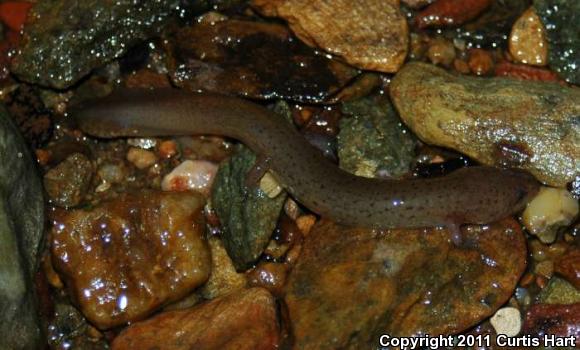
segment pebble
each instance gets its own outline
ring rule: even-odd
[[[214,163],[202,160],[186,160],[180,164],[164,177],[161,184],[162,191],[180,191],[195,190],[207,196],[210,192],[218,169],[218,166]]]
[[[260,264],[248,273],[248,281],[250,286],[262,287],[270,291],[275,296],[283,296],[284,288],[286,282],[286,278],[288,270],[288,266],[284,264],[278,263],[265,262]]]
[[[127,154],[126,159],[134,165],[139,169],[145,169],[150,167],[157,162],[157,158],[154,152],[141,148],[132,147],[128,150]]]
[[[471,49],[468,53],[468,65],[472,73],[479,76],[488,75],[493,72],[494,63],[492,58],[490,54],[486,50],[480,49]]]
[[[231,259],[228,255],[221,240],[216,237],[209,237],[208,242],[211,252],[211,272],[208,280],[200,289],[201,296],[207,299],[213,299],[220,296],[225,295],[245,287],[247,283],[245,274],[237,272]]]
[[[260,184],[259,185],[261,190],[270,198],[274,198],[278,196],[283,190],[283,189],[274,177],[270,172],[266,172],[260,180]]]
[[[55,218],[51,233],[50,246],[54,267],[65,283],[68,293],[88,320],[100,329],[106,329],[144,318],[165,304],[181,299],[207,280],[211,269],[211,258],[205,237],[205,225],[202,211],[205,201],[201,195],[194,192],[169,193],[157,191],[142,191],[135,194],[123,194],[111,201],[105,202],[85,210],[70,210]]]
[[[529,7],[516,21],[513,26],[509,39],[509,52],[515,61],[520,63],[539,66],[545,66],[548,62],[548,44],[544,26],[533,7]]]
[[[52,203],[58,206],[66,208],[73,207],[81,203],[85,196],[91,183],[93,172],[93,166],[91,161],[84,155],[80,153],[74,153],[46,173],[43,180],[45,189]]]
[[[438,37],[433,39],[429,46],[429,48],[427,52],[427,56],[431,62],[431,63],[448,67],[452,64],[454,60],[456,55],[454,46],[452,42],[443,38]]]
[[[527,230],[532,234],[537,236],[543,243],[551,243],[555,241],[558,232],[572,223],[579,213],[579,206],[578,202],[566,189],[558,188],[542,187],[537,195],[528,205],[523,214],[522,219]]]
[[[521,332],[522,324],[522,319],[520,311],[516,308],[512,307],[505,307],[500,309],[491,317],[490,322],[493,327],[498,335],[502,334],[510,337],[514,337]]]

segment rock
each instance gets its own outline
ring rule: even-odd
[[[51,202],[58,206],[66,208],[73,207],[81,203],[89,188],[93,175],[94,170],[92,162],[84,154],[78,153],[74,153],[61,162],[53,168],[46,172],[43,180],[45,189]]]
[[[566,281],[558,277],[552,277],[546,287],[544,287],[538,297],[539,302],[546,304],[567,304],[580,303],[580,290],[577,289],[572,285]]]
[[[562,78],[559,78],[558,74],[548,69],[536,67],[531,66],[523,64],[515,64],[505,61],[498,63],[495,67],[495,76],[504,77],[508,77],[525,80],[549,81],[556,82],[562,82]]]
[[[419,13],[415,18],[415,22],[420,29],[431,27],[445,27],[447,26],[456,27],[477,17],[492,4],[492,0],[438,0]]]
[[[492,314],[509,299],[525,267],[526,255],[526,240],[516,220],[509,219],[487,226],[471,226],[463,231],[463,244],[458,246],[451,242],[450,233],[441,229],[393,230],[381,231],[341,227],[322,219],[305,239],[300,258],[288,277],[285,300],[287,305],[295,340],[295,349],[309,349],[332,348],[365,349],[375,347],[381,333],[399,336],[454,334],[466,330]]]
[[[493,60],[490,54],[485,50],[475,48],[477,49],[470,49],[468,56],[468,61],[467,63],[472,73],[479,76],[483,76],[488,75],[492,72],[494,64]]]
[[[455,48],[452,42],[442,37],[438,37],[429,42],[429,47],[427,51],[427,56],[430,62],[434,64],[449,67],[456,57]]]
[[[208,240],[209,246],[211,250],[211,272],[208,281],[200,288],[199,292],[205,299],[213,299],[236,291],[243,288],[247,285],[245,274],[237,272],[233,263],[227,253],[221,240],[216,237],[210,237]]]
[[[91,327],[79,311],[73,306],[68,303],[58,300],[54,306],[54,315],[52,315],[50,323],[48,327],[48,341],[52,349],[64,349],[68,348],[75,349],[92,350],[107,349],[107,345],[105,339],[93,339],[90,335],[90,331]]]
[[[367,177],[398,177],[409,171],[415,155],[416,140],[407,129],[403,126],[392,105],[387,98],[380,96],[374,96],[344,103],[341,110],[345,115],[340,122],[338,138],[338,154],[340,167],[356,175]]]
[[[435,1],[436,0],[401,0],[404,4],[411,8],[415,9],[423,7]]]
[[[562,276],[569,282],[574,285],[576,289],[580,290],[580,247],[576,246],[571,246],[565,254],[558,259],[555,266],[555,272]]]
[[[262,287],[266,289],[276,296],[282,296],[284,292],[284,288],[286,281],[287,274],[289,269],[288,265],[281,263],[264,262],[255,267],[248,275],[248,281],[250,286],[258,287]]]
[[[514,337],[520,333],[522,326],[521,313],[517,308],[511,307],[505,307],[500,309],[491,317],[490,322],[494,329],[497,334],[503,334],[509,337]]]
[[[112,350],[144,349],[184,350],[188,349],[205,350],[226,350],[230,349],[243,350],[273,350],[278,348],[280,338],[275,299],[265,290],[260,288],[251,288],[216,299],[187,310],[171,311],[163,313],[145,321],[133,324],[116,337],[112,344]]]
[[[525,210],[522,217],[523,222],[527,230],[532,234],[537,235],[540,240],[545,243],[553,243],[557,237],[557,233],[562,229],[568,227],[578,215],[579,211],[579,205],[577,200],[565,189],[560,189],[545,187],[541,187],[539,192],[528,205]]]
[[[38,265],[38,260],[44,232],[44,205],[42,185],[33,160],[21,136],[4,108],[0,106],[0,287],[0,331],[1,347],[8,349],[38,349],[44,346],[34,287],[34,278]]]
[[[435,66],[421,63],[408,63],[395,77],[390,86],[391,98],[404,122],[426,143],[454,149],[484,164],[519,168],[527,170],[539,180],[551,186],[562,187],[576,178],[580,172],[580,90],[552,83],[499,78],[487,79],[453,75]]]
[[[157,162],[157,158],[154,152],[144,149],[136,147],[131,147],[127,153],[126,159],[130,162],[136,167],[141,170],[149,168]]]
[[[64,90],[69,87],[91,72],[95,68],[101,66],[125,53],[128,49],[145,39],[158,34],[168,21],[180,3],[178,0],[168,0],[137,2],[129,0],[119,0],[114,2],[106,0],[91,0],[79,2],[74,0],[47,0],[36,2],[29,14],[20,51],[13,61],[11,69],[19,78],[27,82]]]
[[[541,66],[545,66],[548,62],[548,44],[546,36],[546,29],[538,16],[535,12],[533,7],[528,8],[513,25],[509,40],[509,51],[514,60],[520,63]]]
[[[524,333],[529,335],[543,337],[547,335],[555,335],[558,337],[570,337],[575,338],[576,344],[580,344],[580,303],[576,303],[569,305],[544,305],[540,304],[534,305],[527,312],[524,323]],[[560,349],[567,345],[570,349],[576,349],[573,343],[566,345],[561,345],[553,348]]]
[[[341,0],[328,1],[324,0],[252,0],[252,6],[266,16],[275,16],[280,17],[287,21],[290,27],[299,38],[311,46],[319,48],[342,58],[347,62],[361,69],[372,70],[391,73],[397,71],[404,62],[408,48],[408,28],[406,20],[399,9],[399,0],[361,0],[357,1]]]
[[[236,153],[226,162],[220,166],[212,192],[212,204],[216,211],[223,227],[222,237],[225,248],[238,270],[246,269],[259,258],[270,239],[287,196],[285,191],[274,198],[270,198],[259,188],[257,183],[250,188],[246,187],[246,182],[256,161],[256,156],[248,149],[240,145]]]
[[[303,102],[318,103],[325,102],[338,92],[357,75],[357,71],[348,65],[319,54],[314,50],[295,38],[288,28],[279,24],[238,20],[223,20],[218,22],[196,23],[190,27],[180,28],[175,34],[171,48],[170,75],[174,84],[195,91],[202,90],[260,99],[290,99]]]
[[[55,269],[61,276],[71,297],[86,317],[97,327],[104,329],[141,319],[165,304],[178,300],[206,281],[210,271],[210,255],[204,233],[205,227],[202,210],[204,203],[203,197],[195,193],[169,193],[144,191],[138,194],[123,194],[118,198],[86,210],[72,210],[56,218],[51,233],[51,252]]]
[[[580,2],[571,0],[533,0],[533,6],[536,12],[541,19],[546,29],[549,46],[548,50],[550,67],[556,71],[567,81],[573,84],[580,84],[580,42],[580,26],[577,25],[578,21],[578,13],[580,13]]]
[[[210,192],[218,170],[217,165],[211,162],[200,160],[185,160],[164,177],[162,181],[161,186],[164,191],[181,191],[192,190],[200,192],[207,196]]]

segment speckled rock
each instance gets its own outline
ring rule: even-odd
[[[548,82],[524,81],[502,78],[479,78],[454,75],[432,65],[420,63],[408,63],[394,78],[390,87],[391,98],[404,122],[426,143],[452,148],[473,158],[484,164],[520,168],[528,171],[541,181],[551,186],[562,187],[580,174],[580,90]]]
[[[114,1],[104,0],[45,0],[37,2],[32,9],[26,26],[20,51],[13,61],[11,69],[19,78],[28,82],[61,89],[67,88],[98,67],[120,56],[140,41],[159,33],[180,3],[178,0],[141,1],[121,0]]]
[[[222,237],[225,248],[238,270],[246,269],[259,258],[271,237],[287,195],[285,191],[279,194],[275,198],[271,198],[259,187],[258,183],[246,185],[248,178],[256,161],[256,156],[247,148],[239,145],[237,151],[227,162],[221,164],[217,174],[212,192],[212,203],[223,227]]]
[[[211,260],[204,233],[205,227],[202,210],[205,201],[201,195],[193,192],[169,193],[144,191],[137,194],[124,194],[116,199],[86,210],[74,210],[63,213],[61,217],[56,217],[51,234],[51,250],[54,267],[64,280],[70,296],[90,322],[103,329],[112,327],[143,318],[163,305],[181,298],[206,281],[209,275]]]
[[[262,13],[268,16],[275,16],[280,17],[287,21],[290,27],[300,39],[312,46],[320,48],[332,54],[339,56],[349,63],[359,68],[387,72],[396,72],[404,62],[408,48],[408,27],[407,22],[400,10],[399,0],[361,0],[357,1],[343,0],[273,0],[253,0],[252,5]]]
[[[532,65],[543,66],[548,63],[548,44],[546,36],[546,29],[538,16],[535,12],[533,6],[523,13],[513,25],[509,40],[509,51],[516,62]]]
[[[149,349],[180,350],[192,349],[201,350],[273,350],[278,349],[280,338],[275,299],[263,288],[251,288],[225,296],[187,310],[174,311],[166,312],[147,320],[133,325],[124,330],[112,343],[112,350]]]
[[[580,12],[580,2],[575,0],[534,0],[533,4],[536,11],[546,28],[549,45],[549,61],[550,67],[558,72],[567,81],[574,84],[580,84],[580,27],[578,24],[578,15]]]
[[[86,156],[80,153],[74,153],[46,173],[43,180],[46,191],[51,202],[56,205],[66,208],[78,205],[83,199],[90,185],[94,170],[92,163]]]
[[[340,122],[340,131],[338,135],[338,154],[340,167],[358,176],[373,177],[397,177],[409,171],[415,155],[416,140],[402,124],[388,98],[376,96],[343,103],[342,110],[345,115]]]
[[[44,231],[44,206],[42,185],[33,160],[22,138],[4,108],[0,106],[0,339],[1,349],[37,349],[42,347],[43,342],[33,283],[38,263],[38,257]]]

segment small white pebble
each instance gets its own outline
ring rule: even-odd
[[[209,193],[217,172],[218,168],[215,164],[207,161],[199,160],[186,160],[179,165],[163,178],[161,185],[162,190],[167,191],[176,191],[195,190],[200,192],[207,196]]]
[[[512,307],[505,307],[500,309],[491,317],[490,322],[493,327],[498,335],[502,334],[509,337],[513,337],[517,335],[521,330],[522,326],[521,315],[520,311],[516,308]]]
[[[260,189],[265,192],[268,197],[270,198],[274,198],[280,194],[282,192],[282,188],[270,172],[266,172],[260,181]]]
[[[567,190],[563,189],[547,187],[542,187],[539,192],[529,204],[523,214],[523,223],[528,231],[537,236],[543,243],[551,243],[555,240],[557,231],[561,228],[570,225],[578,215],[579,211],[578,202]]]
[[[129,149],[126,157],[128,161],[135,165],[139,169],[145,169],[151,166],[157,162],[157,157],[153,152],[140,148],[135,148],[133,147]]]

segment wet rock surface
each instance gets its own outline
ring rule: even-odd
[[[399,8],[399,0],[363,0],[359,1],[337,0],[332,1],[324,0],[291,0],[287,1],[277,0],[253,0],[252,5],[266,16],[275,16],[283,18],[298,37],[311,46],[320,48],[332,54],[339,56],[347,62],[359,68],[384,72],[396,72],[405,60],[408,43],[408,28],[407,23]]]
[[[580,12],[580,2],[572,0],[534,0],[533,4],[536,11],[546,28],[547,36],[549,44],[549,63],[552,69],[556,70],[567,81],[574,84],[580,84],[580,27],[578,24],[578,15]]]
[[[216,299],[188,310],[174,311],[163,313],[148,320],[132,325],[122,332],[112,343],[112,350],[134,349],[150,350],[155,349],[178,350],[192,349],[207,350],[211,349],[262,350],[277,349],[280,341],[279,330],[275,300],[264,288],[253,288]]]
[[[171,70],[172,81],[178,86],[182,86],[194,91],[203,90],[262,99],[279,98],[286,98],[304,102],[323,102],[342,88],[357,74],[356,70],[342,63],[317,54],[315,51],[293,37],[287,28],[277,24],[253,22],[246,20],[225,20],[216,22],[201,22],[189,27],[183,28],[175,33],[176,39],[171,49],[173,60]]]
[[[147,38],[158,34],[167,22],[179,4],[178,0],[167,0],[138,2],[127,0],[121,0],[113,2],[105,0],[92,0],[79,2],[74,0],[47,0],[37,2],[29,14],[20,51],[12,63],[11,71],[24,81],[60,89],[67,88],[98,67],[122,55],[132,46]]]
[[[78,205],[83,199],[90,185],[94,171],[92,162],[84,155],[80,153],[74,153],[46,173],[43,180],[45,189],[51,202],[61,207],[68,208]]]
[[[414,159],[416,140],[402,124],[388,98],[376,96],[344,103],[341,109],[345,115],[340,122],[340,131],[338,135],[338,155],[340,167],[358,176],[373,177],[395,177],[400,176],[408,172]]]
[[[463,242],[459,247],[450,242],[450,233],[440,229],[376,231],[344,228],[323,220],[316,225],[304,243],[300,259],[290,274],[285,300],[288,307],[297,349],[341,348],[356,349],[374,346],[380,334],[406,336],[422,334],[432,335],[457,333],[467,329],[495,312],[510,296],[525,267],[526,252],[524,235],[516,221],[508,219],[489,226],[472,226],[463,230]]]
[[[259,258],[270,239],[287,196],[285,191],[279,194],[274,198],[270,198],[256,183],[247,185],[247,181],[249,174],[256,163],[256,156],[248,149],[243,146],[238,146],[237,152],[226,162],[221,165],[218,171],[212,192],[212,204],[216,211],[223,228],[221,235],[226,249],[238,270],[242,270],[247,268]]]
[[[524,327],[523,333],[543,337],[547,335],[555,335],[561,337],[565,337],[574,336],[576,340],[577,345],[580,341],[580,303],[566,305],[543,305],[541,304],[532,306],[525,316]],[[571,349],[575,347],[568,347]]]
[[[146,191],[137,194],[123,194],[118,198],[86,210],[71,210],[54,219],[51,235],[51,250],[54,266],[65,282],[69,294],[87,318],[98,327],[104,329],[143,318],[164,304],[180,299],[207,280],[210,270],[210,255],[204,233],[205,227],[202,211],[204,199],[197,193],[166,193]]]
[[[555,272],[559,274],[572,284],[580,291],[580,247],[574,246],[569,248],[567,252],[557,261],[555,268]]]
[[[43,342],[33,284],[38,262],[39,251],[43,242],[44,212],[41,182],[36,170],[35,164],[22,138],[4,108],[0,106],[0,287],[0,332],[1,346],[10,349],[34,349],[42,347]]]
[[[548,64],[548,44],[546,36],[546,30],[543,24],[532,6],[521,15],[513,25],[509,40],[509,51],[516,62],[533,65],[542,66]]]
[[[404,122],[426,143],[451,148],[469,156],[484,164],[519,168],[527,170],[539,180],[549,185],[563,187],[580,173],[580,123],[578,117],[580,113],[580,90],[554,83],[525,81],[500,78],[489,79],[457,76],[431,65],[419,63],[409,63],[394,78],[390,87],[391,98]]]

